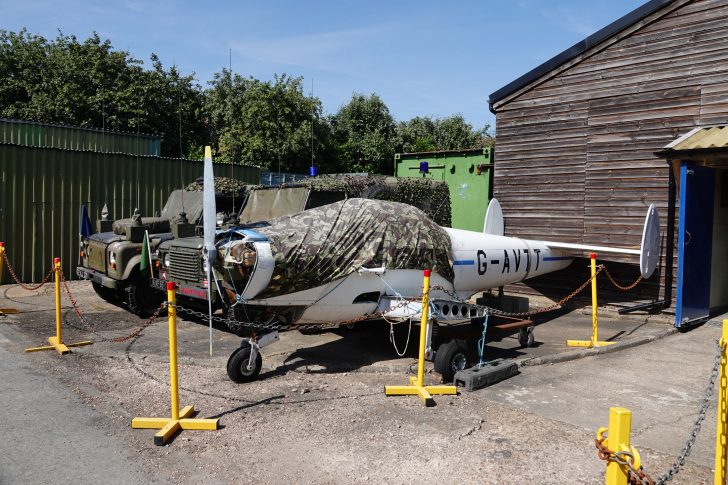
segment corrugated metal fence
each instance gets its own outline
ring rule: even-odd
[[[114,132],[96,129],[35,122],[0,118],[0,143],[26,146],[55,148],[112,153],[123,153],[137,155],[146,155],[159,156],[161,152],[161,141],[159,137],[151,135]]]
[[[66,278],[75,277],[75,267],[77,262],[81,204],[86,204],[94,227],[104,203],[108,204],[112,218],[130,217],[135,207],[139,207],[143,215],[148,216],[161,209],[171,191],[192,182],[202,175],[203,165],[201,161],[170,159],[157,157],[31,147],[0,144],[0,240],[5,242],[9,260],[23,282],[39,282],[50,269],[53,257],[61,257]],[[259,184],[261,170],[257,167],[222,164],[214,164],[219,176],[233,177],[250,184]],[[10,276],[5,270],[2,283],[12,283]]]

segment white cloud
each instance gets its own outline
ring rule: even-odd
[[[571,8],[561,5],[549,9],[541,7],[538,12],[548,20],[555,21],[569,31],[583,37],[587,37],[605,25],[598,25],[588,9],[582,8]]]
[[[358,52],[369,50],[372,43],[386,36],[390,28],[384,25],[377,25],[367,27],[271,39],[232,42],[233,52],[254,60],[270,63],[337,72],[344,74],[351,74],[349,69],[341,69],[345,65],[350,65],[356,58]]]

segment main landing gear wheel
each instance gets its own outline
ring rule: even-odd
[[[434,363],[435,371],[441,374],[444,382],[452,382],[455,373],[468,367],[468,355],[466,342],[463,340],[452,340],[439,346],[435,356]]]
[[[250,382],[256,379],[259,374],[262,367],[262,358],[259,352],[254,361],[252,370],[248,368],[251,354],[251,349],[250,344],[246,343],[232,353],[227,362],[227,373],[230,379],[236,383],[243,383]]]
[[[519,329],[518,337],[519,343],[522,347],[528,348],[533,346],[535,342],[534,334],[533,331],[533,327],[529,327],[527,328],[523,328]]]

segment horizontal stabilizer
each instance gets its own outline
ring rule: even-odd
[[[590,245],[571,243],[566,243],[547,241],[543,242],[550,248],[568,249],[582,251],[586,252],[605,253],[640,255],[642,251],[639,249],[617,248],[611,247]]]
[[[640,256],[640,269],[642,276],[646,279],[650,277],[658,264],[660,245],[660,230],[659,213],[654,204],[651,204],[646,214],[641,244],[640,249],[620,248],[580,244],[543,241],[550,248],[554,248],[575,250],[588,252],[603,253],[638,255]]]

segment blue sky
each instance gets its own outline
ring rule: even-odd
[[[219,70],[228,65],[230,48],[234,72],[266,80],[281,72],[304,77],[307,92],[313,79],[314,94],[322,100],[325,112],[333,113],[355,93],[376,93],[381,96],[396,119],[405,120],[419,115],[442,116],[459,113],[478,128],[495,121],[486,104],[489,94],[643,3],[639,0],[549,0],[413,1],[304,1],[282,0],[224,2],[115,0],[97,1],[0,0],[0,28],[15,31],[25,27],[32,33],[54,38],[58,29],[84,39],[95,30],[117,47],[148,63],[150,53],[155,52],[166,66],[174,63],[185,73],[193,72],[203,86]]]

